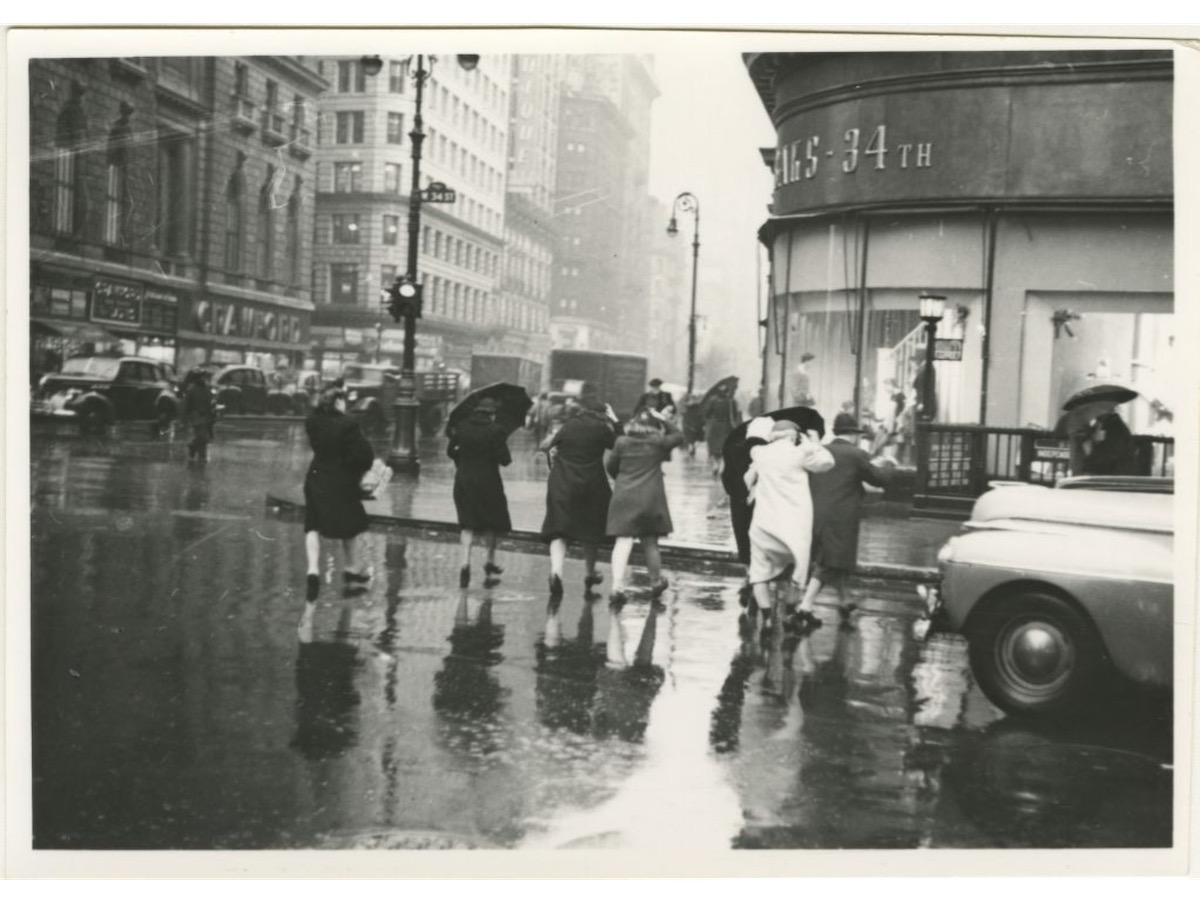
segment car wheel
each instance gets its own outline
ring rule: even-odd
[[[104,434],[108,427],[111,419],[107,408],[101,403],[93,401],[85,404],[79,409],[79,420],[81,432],[85,434]]]
[[[1028,590],[997,599],[974,617],[967,630],[971,668],[980,687],[993,703],[1009,713],[1044,714],[1079,705],[1089,692],[1097,692],[1097,678],[1105,671],[1106,657],[1102,643],[1091,622],[1064,600],[1047,592]]]

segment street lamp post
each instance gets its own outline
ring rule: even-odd
[[[922,377],[920,420],[927,423],[935,420],[936,410],[936,388],[934,364],[937,327],[943,316],[946,297],[922,292],[919,298],[919,313],[926,332],[926,354]]]
[[[411,151],[411,169],[406,270],[404,276],[397,279],[392,291],[398,301],[392,311],[394,320],[403,322],[404,334],[400,385],[394,404],[394,426],[392,446],[386,463],[396,472],[417,473],[420,466],[416,437],[419,403],[416,398],[415,357],[416,339],[416,320],[420,317],[422,300],[418,269],[421,206],[420,171],[424,137],[422,110],[424,85],[431,75],[431,68],[437,57],[429,56],[430,69],[426,69],[426,56],[420,53],[416,58],[416,69],[411,73],[415,87],[413,127],[409,134]],[[362,58],[361,64],[366,75],[375,77],[382,69],[382,58],[375,56]],[[470,72],[479,62],[478,55],[458,55],[459,65]]]
[[[667,234],[673,237],[678,233],[676,214],[680,212],[691,212],[694,217],[693,261],[690,310],[688,334],[688,360],[687,393],[689,399],[693,392],[695,364],[696,340],[696,320],[697,280],[698,260],[700,245],[700,208],[698,199],[691,192],[681,192],[675,199],[670,220],[667,227]]]

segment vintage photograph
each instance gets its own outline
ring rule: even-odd
[[[1175,415],[1195,416],[1194,337],[1175,313],[1177,48],[1151,40],[897,41],[896,45],[791,34],[429,32],[381,29],[342,34],[135,35],[58,44],[52,32],[10,56],[9,125],[23,136],[8,224],[29,256],[9,278],[22,332],[9,332],[9,398],[28,402],[27,444],[10,447],[10,466],[27,470],[28,566],[27,606],[28,708],[26,839],[29,852],[376,851],[671,853],[735,864],[749,852],[811,852],[1089,850],[1160,852],[1162,870],[1187,841],[1177,789],[1176,657],[1191,646],[1192,583],[1177,597]]]

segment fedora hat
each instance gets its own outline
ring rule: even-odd
[[[832,428],[832,431],[835,435],[857,433],[863,433],[864,431],[859,425],[854,416],[849,413],[843,412],[836,415]]]

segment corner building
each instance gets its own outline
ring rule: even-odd
[[[776,174],[771,214],[759,233],[771,256],[771,281],[766,392],[768,404],[790,405],[806,389],[827,419],[843,408],[889,421],[899,403],[913,404],[926,351],[917,300],[922,291],[946,296],[946,311],[936,333],[960,358],[937,361],[936,422],[1053,429],[1065,398],[1090,381],[1128,381],[1142,392],[1126,416],[1134,433],[1169,434],[1172,407],[1173,286],[1172,53],[1156,51],[748,54],[743,60],[778,133],[777,146],[763,155]]]

